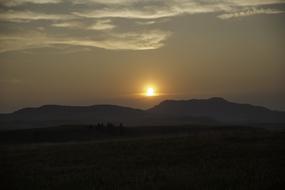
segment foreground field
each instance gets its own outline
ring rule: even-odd
[[[226,189],[260,190],[265,189],[285,189],[285,131],[275,131],[244,129],[239,130],[220,128],[214,128],[191,133],[191,129],[187,134],[172,136],[167,135],[151,136],[145,136],[133,138],[119,138],[85,142],[6,144],[0,145],[0,189],[26,189],[30,190],[53,189],[126,189],[130,190],[141,189],[215,189],[219,190]]]

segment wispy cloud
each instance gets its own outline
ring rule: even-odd
[[[158,23],[154,20],[148,20],[146,21],[137,21],[136,23],[140,25],[152,25]]]
[[[110,30],[116,27],[115,25],[111,23],[111,20],[100,20],[98,21],[94,24],[88,27],[87,29],[92,30]]]
[[[16,51],[21,50],[36,48],[44,47],[48,47],[49,45],[49,43],[47,43],[49,40],[48,36],[42,33],[36,32],[27,32],[23,34],[17,33],[19,34],[2,34],[0,37],[0,53],[12,51]],[[33,36],[33,38],[30,37]]]
[[[111,5],[126,4],[132,4],[138,2],[138,0],[73,0],[72,2],[75,4],[106,4]]]
[[[5,5],[16,6],[28,3],[39,4],[51,4],[64,3],[68,9],[67,13],[69,16],[74,15],[87,18],[123,18],[146,19],[155,19],[167,17],[172,17],[187,14],[210,13],[217,12],[232,13],[240,11],[246,8],[258,8],[258,6],[271,5],[285,2],[284,0],[216,0],[214,1],[204,0],[136,0],[1,0],[0,5]],[[36,13],[36,10],[30,11],[15,11],[11,10],[0,14],[12,18],[16,17],[15,20],[19,20],[22,15],[26,20],[33,17],[38,18],[45,18],[58,17],[58,15],[51,15],[44,13]],[[71,6],[75,4],[81,4],[82,6],[79,10],[75,11]]]
[[[86,22],[74,21],[75,20],[68,21],[58,22],[51,24],[51,26],[61,28],[77,29],[88,30],[93,30],[102,31],[114,29],[116,27],[115,23],[114,25],[110,19],[100,19],[93,22],[92,23]]]
[[[107,1],[97,0],[89,0],[85,1],[81,0],[77,0],[78,3],[84,4],[88,4],[92,3],[95,4],[99,3],[104,5],[104,7],[99,9],[86,10],[73,12],[75,15],[88,18],[118,18],[141,19],[156,19],[168,17],[172,17],[187,14],[212,13],[216,12],[217,13],[223,12],[228,14],[237,12],[246,8],[254,8],[259,6],[270,5],[278,3],[285,3],[285,1],[281,0],[250,0],[252,1],[244,0],[217,0],[213,1],[189,0],[159,0],[153,1],[147,0],[143,1],[133,0],[134,1],[124,0]],[[119,4],[115,6],[114,3]]]
[[[71,15],[57,14],[49,14],[37,12],[29,11],[20,11],[8,10],[10,11],[0,12],[0,21],[9,22],[27,22],[41,20],[54,20],[52,21],[61,20],[69,20],[74,18],[76,17]]]
[[[11,7],[17,6],[29,3],[34,4],[54,4],[62,2],[62,0],[1,0],[0,5]]]
[[[73,45],[77,46],[94,47],[112,50],[146,50],[157,49],[163,46],[163,42],[169,37],[169,33],[164,32],[160,31],[149,31],[145,33],[136,33],[114,34],[103,40],[95,41],[97,40],[83,39],[63,39],[52,42],[52,44]]]
[[[118,49],[135,50],[156,49],[162,47],[170,35],[169,31],[164,31],[160,29],[158,24],[166,20],[170,22],[171,18],[187,15],[214,13],[210,16],[216,16],[220,19],[228,19],[263,14],[280,14],[285,12],[281,10],[273,9],[271,5],[281,4],[285,3],[285,0],[0,0],[0,22],[9,22],[10,30],[18,35],[12,35],[0,34],[0,53],[9,51],[62,45],[86,47],[95,47],[116,50]],[[27,32],[36,30],[38,27],[43,29],[35,33]],[[19,34],[19,28],[25,34]]]
[[[96,39],[79,37],[61,36],[51,36],[38,32],[31,32],[24,34],[18,34],[0,35],[0,53],[11,51],[16,51],[20,50],[36,48],[53,47],[57,45],[69,45],[87,47],[94,47],[106,49],[117,50],[147,50],[160,48],[164,45],[163,43],[170,35],[170,33],[164,31],[155,30],[151,31],[143,32],[117,33],[112,33],[107,35],[102,39]],[[31,35],[34,38],[30,38]]]
[[[177,5],[170,1],[168,5],[164,3],[160,5],[151,5],[139,7],[125,7],[121,8],[115,7],[109,7],[97,10],[90,10],[78,12],[73,12],[73,14],[81,17],[94,18],[121,18],[142,19],[156,19],[168,17],[172,17],[181,15],[186,14],[191,14],[206,13],[222,11],[226,11],[231,9],[230,7],[222,4],[202,4],[194,2],[185,2],[181,4],[177,3]]]
[[[99,20],[94,24],[93,24],[86,29],[93,30],[110,30],[116,27],[113,23],[112,25],[112,21],[109,19],[105,19],[107,20]]]
[[[82,27],[82,23],[78,21],[71,21],[73,20],[70,21],[58,22],[51,24],[51,26],[61,28],[68,28],[75,29],[80,28]]]
[[[251,16],[255,15],[266,14],[277,14],[284,13],[284,11],[282,11],[271,9],[264,9],[250,8],[252,9],[247,9],[243,11],[240,11],[229,13],[224,14],[217,16],[222,19],[227,19],[243,17]]]
[[[232,3],[237,5],[240,6],[256,6],[267,5],[274,4],[285,3],[284,0],[228,0],[225,2],[232,2]],[[222,1],[220,0],[220,2],[224,2]]]
[[[93,3],[93,4],[118,5],[124,5],[143,4],[162,4],[160,3],[169,4],[184,4],[191,3],[210,4],[234,4],[243,6],[256,5],[262,5],[280,3],[284,3],[284,1],[282,0],[74,0],[71,2],[83,4],[88,4]]]

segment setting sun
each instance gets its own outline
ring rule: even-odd
[[[146,89],[145,96],[151,97],[156,95],[155,89],[153,87],[149,87],[147,88]]]
[[[147,87],[146,96],[154,96],[155,95],[155,91],[154,88],[150,87],[148,89]]]

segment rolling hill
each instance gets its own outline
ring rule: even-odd
[[[269,123],[277,123],[275,124],[285,123],[285,112],[275,111],[270,110],[264,107],[249,105],[251,104],[241,104],[230,102],[222,98],[212,98],[208,99],[176,100],[166,100],[155,106],[147,110],[143,110],[120,106],[112,105],[77,106],[47,105],[35,108],[26,108],[7,114],[0,114],[0,129],[14,129],[47,127],[63,125],[81,125],[96,124],[100,122],[105,123],[111,122],[116,125],[120,123],[129,126],[143,126],[166,125],[181,125],[194,124],[213,125],[222,124],[241,125]]]
[[[153,113],[167,115],[173,115],[199,117],[208,117],[216,120],[221,122],[228,123],[240,124],[245,123],[285,123],[285,112],[277,111],[273,111],[264,107],[247,104],[243,104],[230,102],[222,98],[214,97],[215,98],[205,99],[179,100],[168,100],[164,101],[159,104],[148,110],[149,113]]]

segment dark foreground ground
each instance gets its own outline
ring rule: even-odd
[[[1,141],[0,148],[0,189],[6,190],[13,189],[29,190],[62,189],[90,190],[111,189],[126,189],[130,190],[143,189],[185,189],[202,190],[206,189],[229,190],[241,189],[242,190],[285,189],[285,131],[247,128],[243,127],[184,127],[172,128],[167,127],[151,128],[139,128],[135,130],[125,128],[120,130],[103,131],[99,132],[88,127],[78,128],[78,127],[50,129],[0,132]]]

